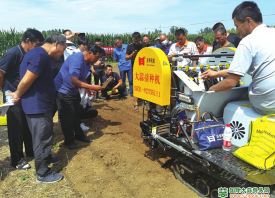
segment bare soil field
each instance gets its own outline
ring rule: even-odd
[[[160,168],[170,156],[161,149],[152,149],[144,143],[140,135],[141,130],[138,123],[142,120],[142,106],[140,106],[138,111],[134,110],[134,101],[129,95],[125,101],[118,100],[118,95],[107,101],[100,100],[92,104],[99,112],[97,117],[89,120],[85,120],[85,125],[90,127],[87,136],[93,139],[93,143],[89,143],[76,142],[80,149],[72,151],[65,148],[63,144],[64,137],[56,114],[54,118],[54,139],[52,151],[53,156],[62,157],[62,162],[53,166],[52,169],[64,175],[63,180],[57,183],[51,184],[40,184],[36,182],[34,158],[27,158],[32,168],[28,170],[16,170],[10,166],[10,156],[7,135],[7,128],[2,126],[0,132],[0,198],[31,197],[81,197],[85,198],[96,197],[135,197],[139,198],[148,197],[167,197],[172,198],[177,197],[196,198],[198,195],[176,179],[173,174],[173,167],[171,166],[166,169]],[[115,72],[119,69],[114,68]]]

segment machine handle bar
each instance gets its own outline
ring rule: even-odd
[[[189,55],[177,54],[173,56],[178,57],[180,56],[184,58],[200,57],[214,57],[219,58],[225,56],[234,56],[234,54],[229,54],[223,53],[225,54],[216,54],[202,55]]]

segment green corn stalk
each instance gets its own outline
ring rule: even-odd
[[[24,31],[16,31],[14,27],[9,30],[0,30],[0,57],[8,50],[13,47],[21,43]],[[130,34],[113,34],[115,33],[102,34],[86,33],[86,37],[88,38],[89,43],[94,43],[95,38],[100,38],[102,41],[102,46],[115,46],[114,40],[116,37],[120,37],[122,41],[122,43],[127,44],[133,43],[132,42],[132,35]],[[187,36],[187,40],[190,41],[194,41],[196,37],[201,36],[203,37],[205,41],[208,45],[212,45],[215,39],[213,33],[209,33],[207,34],[201,34],[203,35],[195,34],[188,34]],[[59,32],[57,33],[62,33],[63,30],[57,29],[53,29],[55,30],[43,31],[42,32],[42,33],[45,38],[52,33]],[[157,43],[155,39],[159,36],[158,35],[157,33],[151,33],[150,32],[149,37],[152,42]],[[169,40],[175,42],[176,42],[176,38],[175,35],[171,34],[167,34]],[[113,55],[107,55],[108,59],[108,61],[113,61]],[[228,32],[232,33],[236,33],[237,32],[233,29],[228,31]],[[74,38],[73,42],[77,45],[77,38]]]

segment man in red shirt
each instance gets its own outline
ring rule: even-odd
[[[199,51],[199,54],[202,55],[212,54],[213,48],[212,46],[207,45],[204,41],[202,37],[198,37],[195,39],[195,43]],[[206,66],[206,63],[208,59],[208,57],[200,57],[198,61],[198,65],[201,65]]]

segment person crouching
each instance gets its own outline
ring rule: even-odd
[[[112,71],[112,66],[110,65],[106,65],[105,70],[105,74],[102,78],[104,83],[106,83],[108,82],[108,84],[104,90],[102,91],[105,96],[107,96],[106,99],[110,99],[110,94],[106,94],[109,93],[114,94],[118,92],[120,100],[125,100],[124,93],[126,87],[127,86],[123,85],[123,82],[119,75],[115,72]],[[107,80],[108,78],[108,81]]]

